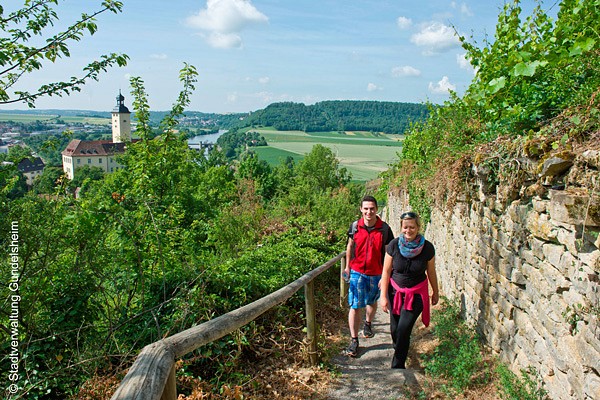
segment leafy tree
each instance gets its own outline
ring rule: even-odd
[[[288,193],[290,187],[294,186],[296,177],[295,173],[296,165],[293,157],[288,155],[281,163],[276,166],[273,172],[275,179],[277,183],[277,190],[279,194],[283,194]]]
[[[267,144],[265,139],[255,131],[250,131],[233,129],[225,133],[218,138],[217,143],[222,149],[225,155],[230,159],[236,158],[250,147],[263,146]]]
[[[121,12],[123,6],[121,1],[103,0],[100,9],[90,14],[83,13],[80,18],[63,31],[48,37],[39,45],[29,45],[36,37],[45,37],[45,32],[59,20],[58,15],[54,8],[61,0],[25,0],[22,8],[4,16],[4,7],[0,6],[0,30],[4,33],[0,38],[0,104],[24,103],[33,108],[37,99],[43,96],[67,95],[75,91],[80,91],[85,82],[92,79],[97,81],[100,73],[115,65],[122,66],[126,65],[128,59],[127,55],[113,53],[101,56],[99,60],[92,62],[85,67],[79,77],[72,77],[65,81],[45,84],[32,92],[19,90],[17,84],[24,76],[43,68],[43,61],[54,63],[61,58],[70,56],[68,45],[73,41],[80,41],[86,33],[93,35],[98,29],[95,20],[96,16],[107,11],[115,13]]]
[[[76,169],[74,178],[69,184],[70,190],[74,191],[79,187],[79,195],[83,195],[89,188],[91,182],[95,181],[99,181],[104,178],[105,174],[102,168],[95,166],[91,166],[85,165]]]
[[[21,197],[27,192],[26,178],[17,169],[16,163],[9,163],[0,165],[0,201],[6,205],[8,205],[8,201]]]
[[[19,221],[21,263],[19,273],[19,284],[23,298],[20,324],[23,344],[22,395],[28,398],[66,398],[75,393],[84,376],[94,370],[99,356],[119,353],[122,347],[131,348],[140,340],[147,344],[161,335],[155,328],[154,317],[159,325],[163,322],[160,304],[170,301],[179,286],[191,280],[182,267],[189,264],[189,253],[196,249],[187,242],[195,237],[185,231],[196,216],[186,220],[185,216],[202,208],[203,202],[190,200],[196,193],[184,180],[198,176],[191,169],[201,169],[200,164],[186,156],[187,146],[169,134],[150,139],[148,131],[141,135],[147,139],[130,146],[133,154],[125,157],[130,170],[110,174],[109,179],[91,180],[99,170],[84,170],[77,178],[87,182],[89,188],[79,200],[64,195],[45,199],[32,194],[12,200],[8,189],[15,187],[15,179],[6,174],[10,181],[7,190],[3,189],[1,222],[3,231],[11,221]],[[0,328],[6,331],[8,318],[3,312],[0,316]],[[186,85],[188,90],[193,78],[194,68],[188,68]],[[135,89],[143,93],[142,81],[134,80]],[[3,299],[11,294],[5,285],[0,291]],[[184,94],[174,108],[176,113],[181,103],[188,104]],[[165,321],[170,320],[171,312],[165,312]],[[165,127],[173,126],[172,120],[165,123]],[[1,344],[0,348],[5,354],[6,344]],[[142,120],[141,129],[147,127]]]
[[[273,197],[275,190],[275,178],[272,170],[269,164],[264,160],[259,160],[258,156],[253,152],[249,152],[243,154],[237,168],[236,177],[239,179],[246,179],[253,180],[257,186],[257,194],[261,195],[264,199],[269,199]]]
[[[74,178],[72,182],[76,187],[82,185],[84,181],[89,180],[87,179],[94,180],[101,180],[104,176],[104,172],[102,168],[95,166],[91,166],[85,165],[76,169]]]
[[[60,178],[63,177],[64,173],[61,167],[46,166],[43,171],[41,175],[35,178],[32,189],[35,193],[40,194],[56,194],[56,188],[60,186],[61,182]]]
[[[320,144],[316,144],[312,149],[300,162],[297,169],[298,173],[298,178],[306,183],[315,190],[323,191],[328,189],[332,189],[344,185],[349,182],[350,177],[345,167],[340,168],[339,163],[331,149]]]
[[[31,149],[25,146],[16,145],[18,146],[13,146],[9,148],[8,156],[7,159],[16,164],[17,164],[25,158],[29,158],[33,157]]]

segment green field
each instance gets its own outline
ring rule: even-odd
[[[295,153],[294,153],[274,147],[270,146],[259,146],[252,149],[258,154],[259,159],[267,161],[271,165],[277,165],[290,156],[296,161],[300,160],[305,156]]]
[[[0,122],[9,121],[27,123],[38,121],[45,122],[55,121],[59,119],[68,123],[78,123],[94,125],[111,125],[111,119],[109,118],[92,117],[74,116],[66,116],[46,114],[20,114],[0,113]]]
[[[401,150],[402,143],[397,135],[374,134],[369,132],[354,132],[343,134],[335,132],[325,132],[307,133],[300,131],[278,131],[271,128],[253,129],[258,132],[266,139],[268,147],[257,148],[258,157],[272,164],[276,164],[290,154],[296,159],[310,152],[314,144],[321,144],[331,149],[342,166],[346,168],[352,175],[352,180],[367,181],[376,178],[380,172],[387,170],[390,164],[396,161]]]

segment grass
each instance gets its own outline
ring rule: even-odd
[[[315,132],[307,133],[300,131],[278,131],[272,128],[255,129],[267,140],[268,146],[257,150],[258,157],[274,165],[289,155],[298,160],[311,151],[312,147],[316,144],[321,144],[331,149],[339,161],[341,166],[346,168],[352,175],[354,181],[366,181],[374,179],[382,172],[388,169],[390,164],[396,161],[402,145],[399,135],[390,135],[367,132],[347,132],[343,134],[336,132]]]

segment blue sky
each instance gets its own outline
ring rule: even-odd
[[[479,44],[486,35],[492,40],[503,0],[470,0],[460,1],[438,0],[190,0],[159,1],[155,0],[124,0],[124,12],[117,14],[101,14],[98,18],[98,33],[70,46],[71,57],[54,64],[46,64],[42,72],[30,75],[23,79],[19,88],[30,90],[45,82],[69,79],[92,59],[111,52],[125,53],[131,57],[127,67],[113,69],[101,75],[99,82],[91,82],[80,92],[67,97],[50,97],[37,101],[37,108],[109,110],[114,107],[116,96],[121,89],[127,105],[131,105],[129,78],[137,75],[144,80],[152,111],[169,110],[181,87],[177,74],[186,61],[197,68],[199,77],[189,110],[208,112],[246,112],[263,108],[272,102],[290,101],[308,104],[326,100],[368,100],[441,103],[448,98],[448,88],[462,94],[473,77],[473,71],[462,56],[464,52],[454,34],[455,27],[461,35],[473,36]],[[96,10],[101,1],[64,0],[58,9],[60,21],[55,28],[59,29],[82,13]],[[6,14],[23,3],[15,0],[2,1]],[[533,0],[521,1],[527,15],[535,4]],[[26,106],[8,105],[2,109],[26,108]]]

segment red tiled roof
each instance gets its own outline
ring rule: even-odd
[[[83,141],[84,140],[74,139],[68,145],[62,153],[62,155],[69,156],[110,156],[116,154],[120,154],[124,153],[127,143],[123,142],[119,143],[114,143],[109,140]],[[133,140],[134,142],[138,140]]]

